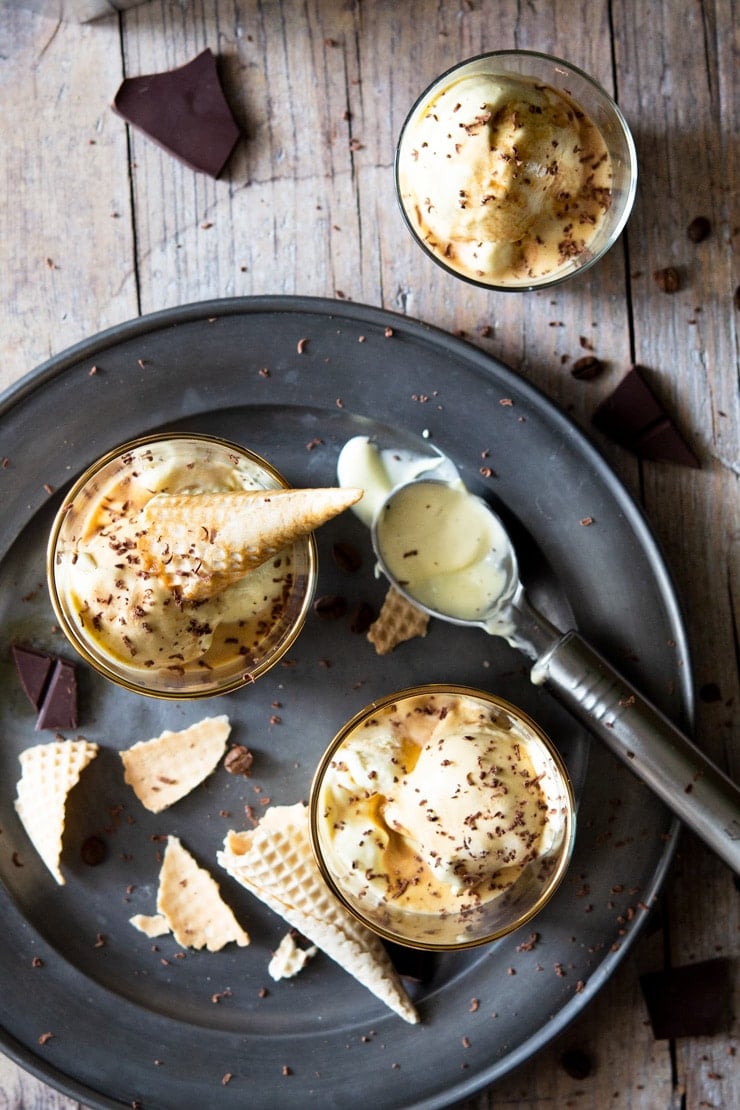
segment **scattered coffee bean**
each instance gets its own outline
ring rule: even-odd
[[[592,1072],[592,1062],[589,1056],[581,1050],[577,1049],[568,1049],[561,1056],[561,1064],[563,1068],[570,1077],[576,1080],[582,1080],[587,1078]]]
[[[80,850],[81,859],[87,865],[92,867],[100,865],[105,859],[107,855],[107,850],[106,845],[102,838],[96,835],[90,835],[83,843]]]
[[[350,616],[349,624],[350,630],[354,633],[363,634],[368,631],[375,619],[376,613],[373,607],[368,602],[360,602],[353,610]]]
[[[667,267],[653,271],[653,278],[660,290],[666,293],[674,293],[680,289],[680,277],[678,271],[675,267]]]
[[[224,758],[224,766],[227,772],[231,774],[250,776],[254,758],[252,753],[245,745],[233,745]]]
[[[342,617],[346,614],[348,606],[345,598],[339,595],[324,595],[315,601],[313,607],[315,613],[319,616],[326,619],[337,619]]]
[[[711,223],[705,216],[698,216],[689,223],[687,230],[687,235],[690,241],[694,243],[699,243],[705,240],[711,234]]]
[[[332,548],[332,556],[335,563],[340,569],[349,573],[354,573],[359,570],[362,564],[362,557],[360,551],[353,544],[346,542],[336,542]]]
[[[699,693],[701,700],[706,703],[710,703],[720,701],[722,696],[719,686],[712,681],[701,686]]]
[[[571,373],[573,377],[579,380],[592,380],[598,376],[604,370],[604,364],[597,356],[589,355],[580,358],[575,361],[571,369]]]

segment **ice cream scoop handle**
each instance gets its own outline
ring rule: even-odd
[[[533,680],[546,686],[595,734],[645,782],[663,802],[736,872],[740,874],[740,788],[704,756],[702,752],[654,706],[646,700],[597,652],[578,634],[571,631],[564,635],[538,659],[533,670]]]

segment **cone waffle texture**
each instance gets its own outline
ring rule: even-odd
[[[58,883],[64,885],[65,879],[60,869],[60,862],[67,796],[85,768],[98,753],[98,745],[81,738],[76,740],[61,740],[35,746],[25,750],[19,757],[23,774],[17,785],[16,811],[37,852]]]
[[[294,806],[271,807],[254,830],[228,833],[219,861],[228,873],[288,922],[294,928],[338,963],[406,1021],[416,1024],[419,1018],[379,938],[353,918],[338,901],[324,882],[314,858],[309,839],[307,808],[300,803]]]
[[[188,600],[197,600],[213,596],[278,554],[282,550],[354,504],[363,495],[360,489],[319,488],[294,490],[286,489],[198,494],[158,494],[149,500],[142,511],[142,527],[136,542],[146,570],[160,578],[166,586]]]
[[[143,805],[152,812],[158,813],[182,798],[204,780],[213,770],[223,754],[230,731],[228,716],[206,718],[178,732],[167,730],[154,739],[142,741],[119,753],[124,766],[125,782],[130,785]]]
[[[177,837],[170,835],[160,873],[157,907],[158,914],[153,916],[137,915],[129,921],[151,938],[171,931],[180,945],[196,949],[206,948],[213,953],[232,941],[242,948],[249,944],[249,936],[241,927],[230,909],[221,899],[219,887],[209,872],[199,866]]]
[[[426,635],[429,619],[429,615],[421,611],[399,593],[394,587],[390,585],[378,617],[368,630],[367,638],[374,646],[377,654],[381,655],[389,653],[399,644],[418,636],[422,637]]]

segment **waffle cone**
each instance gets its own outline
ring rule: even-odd
[[[360,489],[317,488],[262,490],[197,494],[157,494],[148,501],[142,512],[142,526],[137,538],[137,545],[146,571],[157,576],[171,589],[187,600],[197,600],[213,596],[278,554],[282,550],[354,504],[363,495]]]
[[[419,1018],[380,939],[353,918],[336,899],[322,878],[312,852],[308,831],[308,810],[300,803],[294,806],[272,807],[254,830],[228,833],[218,861],[228,873],[357,979],[406,1021],[416,1024]]]
[[[85,768],[98,753],[98,745],[80,738],[76,740],[60,740],[45,744],[36,745],[22,752],[19,757],[23,774],[17,785],[16,811],[37,852],[58,883],[63,886],[65,882],[60,866],[67,796]]]

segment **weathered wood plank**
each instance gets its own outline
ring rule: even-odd
[[[0,207],[0,240],[3,244],[3,357],[0,363],[0,389],[50,356],[96,331],[137,314],[126,135],[107,107],[120,73],[120,46],[116,19],[88,25],[61,23],[21,10],[2,10],[0,37],[3,154],[7,199]]]

